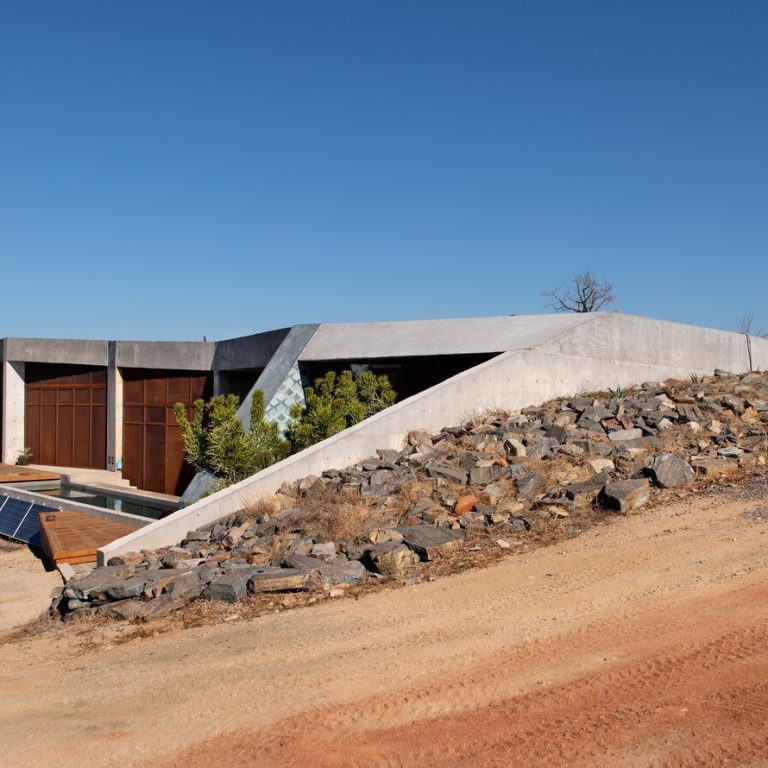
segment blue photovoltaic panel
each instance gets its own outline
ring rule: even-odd
[[[57,511],[52,508],[37,504],[34,504],[13,536],[13,537],[18,540],[36,547],[40,547],[40,519],[39,514],[43,512],[50,512]]]
[[[1,513],[5,503],[8,501],[8,497],[5,495],[0,495],[0,515]],[[2,524],[0,524],[0,534],[4,533],[3,532],[2,528]]]
[[[0,508],[0,534],[15,538],[16,531],[26,516],[32,506],[32,502],[16,499],[11,497],[7,497]]]
[[[0,534],[34,546],[40,546],[40,532],[39,513],[55,511],[55,509],[44,505],[36,504],[27,500],[13,498],[0,493]]]

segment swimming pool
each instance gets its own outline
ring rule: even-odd
[[[74,501],[110,510],[132,514],[153,519],[161,519],[176,510],[167,507],[163,508],[155,507],[138,502],[134,499],[129,499],[122,497],[118,494],[100,494],[93,491],[76,489],[71,487],[64,486],[54,489],[37,491],[45,495]]]

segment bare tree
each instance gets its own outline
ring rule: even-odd
[[[545,292],[543,295],[549,298],[551,307],[557,311],[564,312],[586,313],[596,311],[616,300],[612,283],[593,276],[591,272],[587,271],[582,273],[575,273],[564,283],[559,287],[553,290]]]
[[[738,318],[737,327],[739,332],[762,338],[768,338],[768,331],[762,328],[758,330],[753,331],[754,317],[752,312],[746,312]]]

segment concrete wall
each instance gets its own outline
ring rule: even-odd
[[[750,369],[749,346],[745,334],[729,332],[617,313],[597,313],[588,325],[578,325],[543,344],[540,348],[588,357],[603,357],[630,362],[652,361],[658,366],[671,366],[685,374],[685,368],[690,372],[711,372],[715,366],[726,367],[726,362],[720,364],[713,361],[728,361],[733,371],[742,372]],[[750,337],[753,370],[768,368],[768,340]]]
[[[507,352],[416,395],[327,440],[289,458],[240,483],[204,499],[105,547],[100,553],[100,560],[128,551],[174,544],[182,539],[187,532],[241,509],[244,505],[277,491],[282,483],[333,468],[343,468],[374,454],[377,448],[401,448],[408,431],[419,429],[435,431],[486,410],[502,409],[512,411],[557,397],[673,377],[686,377],[692,373],[708,374],[718,367],[741,373],[747,369],[745,336],[714,332],[668,323],[660,330],[654,321],[606,314],[594,342],[577,333],[548,343],[545,348]],[[761,343],[757,355],[768,355],[768,342]],[[701,341],[700,349],[688,348],[689,341]],[[636,337],[633,345],[630,330]]]
[[[215,342],[186,342],[116,341],[115,346],[115,363],[117,367],[180,370],[211,370],[216,346]]]
[[[25,368],[25,362],[12,362],[7,359],[3,361],[2,418],[3,424],[1,454],[2,463],[15,464],[20,453],[24,448],[24,438],[25,388],[24,384]]]
[[[534,347],[567,330],[592,323],[599,316],[590,314],[558,314],[548,315],[511,316],[354,324],[321,324],[300,357],[300,361],[323,361],[328,360],[449,355],[473,353],[494,353]]]
[[[216,348],[212,367],[216,370],[233,370],[251,368],[265,368],[291,329],[284,328],[262,333],[220,341],[216,343]]]
[[[100,366],[107,366],[109,357],[108,342],[96,340],[43,339],[27,338],[6,338],[4,360],[11,361],[34,363],[69,364]]]

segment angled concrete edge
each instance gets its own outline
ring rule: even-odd
[[[266,404],[270,404],[284,381],[290,376],[292,368],[296,365],[300,356],[319,326],[307,324],[292,327],[280,344],[250,391],[239,407],[237,415],[247,430],[250,424],[250,411],[254,393],[258,389],[263,390]],[[181,505],[185,507],[200,500],[205,494],[211,492],[216,477],[206,472],[198,472],[185,490],[181,498]]]
[[[187,532],[242,509],[245,505],[277,491],[281,484],[332,468],[343,468],[374,454],[377,448],[401,448],[409,431],[420,429],[435,431],[487,410],[513,410],[580,392],[630,386],[644,381],[711,373],[716,367],[739,373],[749,370],[748,352],[743,335],[665,323],[664,343],[660,346],[655,329],[639,318],[605,315],[600,322],[605,325],[592,342],[589,335],[568,333],[542,348],[507,352],[459,374],[261,472],[108,545],[99,551],[99,563],[114,555],[143,548],[151,548],[178,543]],[[763,368],[768,367],[768,341],[753,339],[752,354]],[[640,330],[634,344],[627,346],[624,336],[631,329]]]

